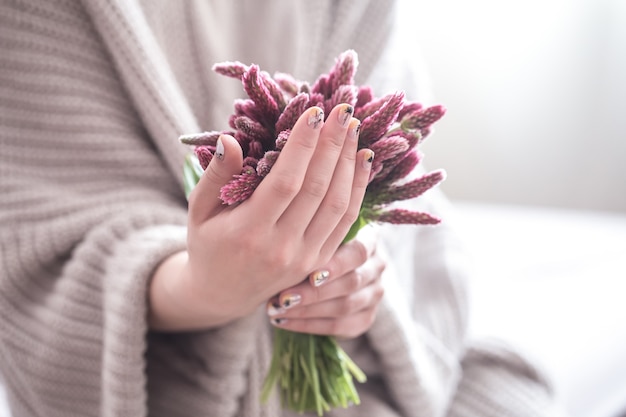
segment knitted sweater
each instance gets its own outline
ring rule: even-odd
[[[351,47],[360,54],[358,82],[374,79],[396,82],[383,76],[409,71],[408,67],[375,67],[398,57],[382,56],[392,27],[393,1],[321,0],[314,2],[240,0],[235,8],[232,1],[102,0],[1,0],[0,5],[0,201],[0,369],[14,416],[287,416],[274,398],[262,406],[258,394],[271,356],[271,328],[263,311],[212,330],[171,334],[149,332],[147,321],[148,278],[162,259],[185,248],[186,203],[180,182],[185,149],[176,139],[182,134],[225,127],[233,98],[241,94],[240,85],[210,72],[214,62],[229,60],[257,63],[270,72],[280,70],[310,81],[330,67],[338,53]],[[345,343],[345,348],[367,372],[370,380],[359,388],[364,403],[329,415],[392,416],[505,415],[549,415],[549,391],[540,375],[520,357],[503,348],[469,346],[465,340],[467,310],[463,256],[447,224],[432,228],[399,228],[383,232],[390,263],[384,277],[386,293],[375,322],[367,335]],[[428,211],[441,214],[445,202],[433,192],[422,201]]]

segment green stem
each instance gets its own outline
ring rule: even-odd
[[[343,350],[332,337],[306,334],[293,332],[281,329],[275,329],[275,342],[271,365],[262,390],[262,401],[266,402],[275,387],[279,389],[281,404],[296,412],[316,412],[320,417],[325,412],[337,407],[347,407],[350,403],[359,404],[360,400],[353,382],[353,378],[360,382],[365,382],[365,375]]]
[[[262,389],[261,400],[266,403],[274,388],[278,386],[281,404],[298,413],[312,411],[322,416],[324,412],[336,407],[346,408],[350,403],[359,404],[360,399],[352,378],[363,384],[366,380],[366,376],[339,345],[333,337],[298,333],[276,328],[275,333],[272,361]],[[344,243],[354,238],[358,231],[368,223],[361,213],[344,239]]]

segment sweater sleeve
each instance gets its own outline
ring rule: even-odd
[[[461,374],[461,361],[467,326],[467,265],[464,253],[457,241],[449,223],[451,217],[444,201],[434,189],[422,197],[418,205],[413,208],[440,216],[445,222],[436,226],[389,226],[382,229],[388,265],[383,276],[385,295],[375,322],[367,335],[370,344],[379,358],[381,375],[386,384],[389,395],[404,416],[438,416],[443,415],[453,399]]]
[[[0,3],[0,152],[0,266],[0,371],[7,386],[9,401],[16,416],[121,415],[146,415],[145,360],[147,321],[147,280],[162,258],[184,247],[186,212],[184,196],[138,119],[109,57],[78,2],[13,2]]]

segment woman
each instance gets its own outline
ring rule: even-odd
[[[448,226],[384,230],[377,245],[358,240],[335,251],[360,201],[371,155],[365,150],[354,160],[350,139],[357,121],[339,122],[339,107],[322,127],[302,118],[289,141],[291,154],[250,204],[228,209],[216,204],[216,189],[241,167],[240,152],[232,138],[223,137],[217,154],[187,206],[180,177],[186,149],[176,140],[180,134],[224,128],[240,86],[211,73],[212,63],[236,59],[310,80],[328,69],[339,52],[353,47],[361,57],[357,82],[378,81],[381,91],[388,71],[411,75],[410,69],[388,64],[400,57],[388,54],[394,10],[393,1],[348,2],[212,1],[5,1],[0,6],[2,101],[2,275],[0,279],[0,367],[15,416],[185,416],[189,415],[256,416],[291,415],[272,398],[266,406],[259,403],[260,388],[270,359],[272,326],[344,337],[344,347],[368,374],[368,382],[359,388],[362,406],[331,411],[330,415],[391,416],[480,415],[552,415],[549,389],[531,366],[507,349],[469,345],[465,339],[466,316],[465,273],[462,259]],[[429,212],[441,213],[446,204],[435,193],[422,202]],[[318,288],[303,280],[309,274],[328,280]],[[411,88],[398,78],[386,77],[390,87]],[[264,302],[278,292],[276,309]],[[285,310],[284,299],[300,303]],[[343,150],[328,157],[331,146]],[[327,167],[343,167],[336,176]],[[350,201],[337,202],[347,192]]]

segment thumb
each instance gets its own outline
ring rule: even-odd
[[[213,215],[223,204],[220,198],[220,189],[232,179],[234,175],[241,173],[243,162],[242,150],[238,142],[231,135],[221,135],[218,139],[216,146],[216,151],[214,156],[198,183],[189,196],[189,216],[191,223],[199,224],[205,221]]]

